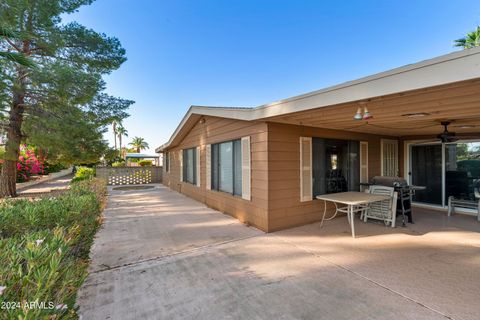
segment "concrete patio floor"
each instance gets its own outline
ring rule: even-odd
[[[416,223],[405,228],[388,228],[381,224],[356,222],[357,239],[351,238],[346,217],[327,222],[321,230],[318,223],[274,233],[266,234],[160,185],[152,189],[132,191],[111,190],[103,227],[97,235],[92,254],[91,273],[79,293],[77,301],[82,319],[478,319],[480,312],[478,301],[480,290],[480,225],[473,217],[458,215],[448,218],[444,213],[417,209],[414,213]]]

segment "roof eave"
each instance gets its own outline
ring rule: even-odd
[[[157,153],[163,152],[169,148],[175,146],[173,143],[185,124],[192,115],[205,116],[212,116],[249,121],[256,120],[265,120],[269,118],[290,113],[320,108],[337,104],[364,100],[376,97],[457,82],[471,79],[480,78],[480,47],[455,52],[386,71],[362,78],[290,98],[252,108],[205,107],[201,106],[191,106],[174,132],[167,143],[155,149]]]

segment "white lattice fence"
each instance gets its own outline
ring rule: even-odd
[[[108,185],[124,185],[137,184],[160,183],[162,180],[162,167],[150,166],[148,167],[103,167],[97,167],[96,173],[98,178],[106,179]]]

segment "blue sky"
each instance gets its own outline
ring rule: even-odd
[[[190,105],[255,106],[311,91],[378,72],[458,50],[452,46],[453,41],[480,24],[480,1],[421,0],[411,1],[359,1],[207,0],[138,0],[98,0],[90,6],[84,7],[67,19],[73,19],[94,30],[118,37],[127,51],[128,61],[118,70],[106,77],[108,93],[137,101],[130,110],[131,115],[124,123],[129,135],[127,142],[134,136],[144,137],[150,145],[151,150],[167,141]],[[105,136],[113,143],[111,133]]]

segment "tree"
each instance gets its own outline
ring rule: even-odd
[[[118,156],[118,150],[113,148],[109,148],[105,150],[105,151],[102,158],[103,165],[111,166],[113,164],[111,163],[122,161],[124,160]]]
[[[35,65],[32,60],[31,60],[22,53],[7,51],[0,51],[0,57],[5,59],[8,61],[16,63],[25,67],[34,67]],[[8,39],[19,39],[20,37],[17,33],[3,26],[0,26],[0,37],[2,37]]]
[[[114,150],[117,150],[117,132],[116,125],[117,127],[117,122],[115,119],[112,123],[112,128],[114,139]]]
[[[471,48],[480,46],[480,26],[477,26],[476,30],[469,32],[465,37],[455,40],[454,46],[457,47],[461,47],[465,49],[469,49]]]
[[[119,141],[120,157],[122,157],[122,136],[128,137],[128,131],[120,124],[119,128],[118,126],[117,128],[117,132]]]
[[[130,143],[128,144],[135,148],[137,153],[139,153],[144,149],[148,149],[149,147],[148,143],[146,142],[144,138],[138,137],[134,137]]]
[[[74,157],[79,157],[79,161],[97,159],[107,146],[102,136],[106,126],[114,119],[122,119],[127,116],[124,110],[134,102],[108,96],[102,92],[106,86],[101,76],[118,68],[126,59],[124,50],[117,39],[98,33],[75,22],[61,25],[61,16],[75,12],[82,6],[91,4],[94,0],[2,0],[0,7],[0,20],[5,30],[13,30],[13,34],[4,33],[0,40],[0,51],[21,54],[35,63],[35,69],[30,67],[0,58],[0,110],[3,117],[2,126],[6,132],[5,158],[0,175],[0,196],[15,196],[16,162],[18,158],[20,143],[32,140],[38,147],[48,149],[49,154],[55,153],[58,159],[64,158],[70,162],[75,161]]]
[[[108,147],[107,141],[103,140],[103,135],[107,130],[107,125],[112,121],[111,115],[120,116],[124,116],[122,110],[126,108],[132,103],[131,101],[110,97],[100,93],[88,106],[88,113],[74,106],[61,106],[62,109],[56,110],[49,108],[56,114],[61,112],[65,113],[60,117],[35,117],[31,116],[26,118],[23,126],[23,130],[28,133],[27,142],[34,145],[39,146],[48,151],[48,158],[49,162],[59,162],[67,164],[93,164],[98,162],[105,153]]]

